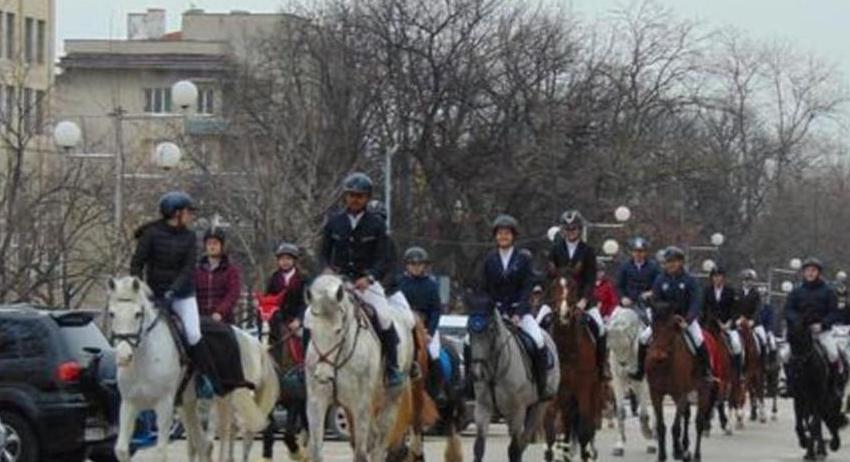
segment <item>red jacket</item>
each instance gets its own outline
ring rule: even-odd
[[[214,313],[219,313],[225,323],[235,323],[235,309],[241,295],[241,272],[237,266],[231,263],[227,257],[223,256],[218,266],[213,271],[210,266],[208,258],[204,257],[195,269],[194,280],[199,311],[202,316],[210,316]]]
[[[612,282],[608,278],[597,279],[594,291],[594,296],[598,303],[601,314],[603,318],[608,318],[612,314],[618,303],[619,298]]]

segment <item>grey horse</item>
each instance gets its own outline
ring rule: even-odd
[[[486,436],[493,416],[502,415],[507,422],[510,438],[508,457],[509,462],[520,462],[525,449],[539,429],[547,407],[552,401],[541,401],[533,378],[530,361],[525,355],[523,348],[508,327],[500,312],[492,307],[488,297],[474,296],[467,300],[471,313],[469,329],[470,350],[468,356],[475,395],[475,419],[477,431],[474,447],[474,461],[479,462],[484,458]],[[556,350],[550,336],[544,333],[546,345],[554,356],[554,364],[548,373],[547,388],[552,395],[558,389],[560,374]]]

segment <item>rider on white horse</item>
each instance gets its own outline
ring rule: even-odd
[[[391,266],[390,255],[391,251],[385,221],[378,215],[367,210],[367,205],[373,191],[373,182],[367,175],[358,172],[350,175],[343,182],[345,210],[328,219],[324,227],[320,257],[324,266],[333,270],[350,281],[353,285],[356,293],[362,300],[373,307],[377,321],[377,332],[383,348],[386,366],[385,376],[389,387],[395,387],[404,383],[404,375],[399,371],[397,355],[398,335],[387,312],[391,309],[381,283]]]
[[[575,280],[580,298],[576,307],[585,310],[589,323],[590,329],[596,340],[596,355],[598,369],[603,380],[610,380],[611,376],[609,364],[607,358],[607,339],[603,319],[594,296],[597,274],[597,260],[595,250],[582,240],[582,234],[585,223],[583,216],[576,210],[568,210],[561,215],[560,222],[562,232],[554,239],[549,258],[549,278],[567,277]]]
[[[137,246],[131,261],[130,271],[132,275],[145,280],[152,290],[154,297],[179,316],[184,328],[189,355],[193,364],[200,373],[208,378],[215,394],[222,394],[215,366],[206,344],[201,341],[199,310],[195,296],[193,277],[196,260],[196,237],[193,231],[188,228],[192,223],[195,206],[190,196],[183,191],[174,191],[163,195],[158,203],[162,218],[145,224],[136,231]]]
[[[617,288],[621,297],[620,303],[623,307],[636,309],[639,315],[647,321],[648,314],[644,308],[643,301],[652,295],[652,286],[656,278],[661,274],[661,270],[655,259],[648,259],[649,244],[647,240],[641,237],[634,237],[630,243],[632,258],[622,264],[620,268],[617,280]]]
[[[739,376],[743,373],[743,344],[739,333],[736,329],[736,323],[738,315],[738,302],[736,290],[726,284],[726,272],[721,266],[715,266],[710,273],[711,284],[705,288],[704,294],[703,307],[704,322],[715,320],[722,326],[723,333],[729,344],[731,350],[734,369]]]
[[[739,294],[739,299],[737,317],[737,323],[748,322],[753,329],[753,332],[759,352],[761,361],[764,364],[766,360],[768,351],[768,340],[767,333],[764,326],[759,322],[758,317],[762,305],[761,301],[761,297],[757,288],[754,284],[757,278],[756,272],[752,269],[746,269],[741,272],[742,288]]]

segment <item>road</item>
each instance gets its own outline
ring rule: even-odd
[[[793,429],[793,419],[789,401],[781,401],[778,420],[763,424],[746,422],[745,429],[731,436],[721,435],[716,428],[711,437],[703,440],[703,460],[710,461],[785,462],[802,461],[802,451],[797,447]],[[599,461],[647,462],[655,460],[655,456],[646,454],[639,434],[637,418],[630,418],[627,423],[627,445],[625,458],[615,458],[611,454],[616,435],[615,430],[605,428],[597,436],[597,447],[599,451]],[[506,430],[503,425],[494,425],[491,429],[485,461],[503,461],[507,459],[507,445]],[[325,450],[325,461],[351,461],[351,453],[346,443],[338,442],[327,442]],[[426,460],[441,460],[445,442],[439,437],[429,437],[426,442]],[[526,452],[524,460],[537,462],[543,460],[543,444],[533,444]],[[170,461],[186,461],[184,442],[172,443]],[[466,433],[463,438],[464,460],[472,460],[472,433]],[[829,460],[834,461],[850,462],[850,448],[844,447],[839,452],[830,454]],[[152,450],[145,450],[136,455],[133,460],[141,462],[158,462],[156,455]],[[276,452],[274,461],[289,461],[282,443],[278,442],[275,447]],[[257,441],[249,461],[253,462],[259,457],[260,445]],[[242,454],[239,446],[237,454]]]

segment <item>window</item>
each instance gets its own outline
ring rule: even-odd
[[[11,124],[14,117],[15,108],[16,102],[16,90],[14,86],[6,86],[5,97],[5,106],[4,117],[6,124]]]
[[[204,114],[213,114],[215,109],[214,100],[214,95],[215,93],[213,89],[200,89],[198,94],[197,109],[197,113]]]
[[[167,113],[171,112],[172,103],[171,98],[171,88],[149,88],[144,90],[144,112],[149,113]]]
[[[6,57],[9,59],[15,59],[15,13],[6,13]]]
[[[46,59],[46,22],[43,20],[39,20],[37,27],[37,38],[36,59],[39,64],[44,64]]]
[[[32,358],[43,357],[46,353],[46,347],[44,339],[49,338],[49,333],[44,325],[38,321],[24,321],[2,320],[0,323],[0,359]]]
[[[34,131],[38,134],[42,134],[43,132],[45,121],[45,91],[35,91],[34,124]]]
[[[0,322],[0,359],[13,359],[18,357],[18,348],[16,336],[14,333],[14,324],[10,321],[4,320]]]
[[[32,89],[28,88],[24,88],[23,95],[23,105],[22,105],[24,114],[23,121],[23,129],[24,133],[32,133],[32,117],[33,113],[32,109],[33,105],[33,93]]]
[[[35,35],[35,20],[31,17],[27,17],[25,20],[25,33],[23,38],[24,42],[24,57],[26,62],[30,63],[34,61]]]

